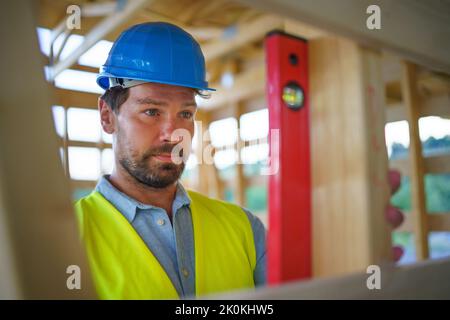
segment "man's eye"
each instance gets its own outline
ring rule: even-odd
[[[182,117],[188,119],[192,118],[193,114],[192,112],[188,111],[183,111],[182,113]]]
[[[154,116],[158,115],[158,110],[156,109],[149,109],[145,111],[145,114],[149,116]]]

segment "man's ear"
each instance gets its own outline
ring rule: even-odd
[[[116,121],[114,112],[112,110],[104,100],[99,98],[98,101],[98,107],[100,115],[100,119],[102,127],[105,132],[109,134],[113,134],[115,131],[115,121]]]

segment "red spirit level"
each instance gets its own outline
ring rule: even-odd
[[[269,220],[268,243],[268,278],[269,284],[277,284],[311,277],[312,262],[311,251],[311,188],[310,165],[309,110],[308,65],[308,45],[306,40],[279,31],[275,31],[268,34],[265,39],[267,87],[267,96],[269,107],[269,133],[271,166],[275,168],[269,177]]]

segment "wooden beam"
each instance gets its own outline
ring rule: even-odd
[[[232,86],[228,88],[226,88],[220,85],[212,86],[218,90],[212,94],[211,98],[202,102],[201,107],[207,110],[215,109],[227,104],[231,104],[260,95],[263,95],[265,91],[265,69],[264,65],[260,65],[237,75]]]
[[[103,142],[102,141],[96,142],[82,141],[78,141],[70,140],[67,145],[69,146],[67,147],[75,147],[94,148],[98,148],[103,149],[112,148],[112,144]]]
[[[386,176],[388,168],[386,150],[384,140],[384,89],[381,74],[381,57],[379,53],[360,47],[356,43],[340,38],[329,37],[310,40],[310,50],[311,118],[313,202],[313,236],[314,276],[328,276],[364,270],[371,264],[378,264],[391,258],[390,230],[384,218],[385,207],[389,200],[389,194]]]
[[[385,91],[387,102],[388,103],[396,102],[400,102],[402,100],[402,96],[401,89],[400,81],[396,81],[392,82],[386,83],[385,87]]]
[[[201,127],[198,127],[200,134],[196,134],[197,142],[197,148],[196,153],[199,163],[197,169],[196,190],[211,197],[222,199],[223,197],[223,190],[221,181],[214,163],[209,163],[210,159],[209,156],[214,154],[214,150],[207,149],[205,152],[205,147],[211,148],[210,140],[205,140],[205,132],[209,130],[210,118],[210,113],[203,110],[198,110],[196,117],[196,121],[201,122]]]
[[[450,12],[450,3],[437,0],[424,2],[419,0],[345,0],[337,1],[321,0],[307,1],[285,0],[239,0],[241,2],[262,10],[301,21],[334,34],[345,36],[364,44],[380,49],[386,49],[424,66],[450,74],[450,25],[448,21],[448,14],[443,14]],[[381,10],[381,30],[369,30],[365,22],[369,16],[366,11],[371,4],[377,4]]]
[[[429,216],[429,230],[432,231],[436,232],[440,232],[444,231],[445,232],[449,232],[450,230],[450,212],[445,212],[447,213],[442,213],[438,214],[434,213],[429,213],[428,218]]]
[[[89,67],[91,66],[86,66],[78,64],[76,64],[72,66],[71,69],[75,70],[88,72],[97,74],[98,72],[99,74],[99,68]]]
[[[70,182],[71,188],[72,190],[79,189],[94,189],[97,183],[97,181],[83,180],[71,180]]]
[[[274,29],[283,27],[283,19],[269,15],[265,15],[256,19],[256,20],[245,24],[236,26],[236,32],[230,35],[206,44],[201,47],[204,54],[206,62],[213,60],[232,52],[250,43],[263,38],[267,32],[271,31]]]
[[[429,229],[430,232],[450,232],[450,212],[446,212],[444,213],[428,213],[428,217]],[[399,228],[394,231],[398,232],[414,232],[414,223],[412,215],[410,212],[404,212],[404,221]]]
[[[126,3],[125,7],[121,10],[105,18],[91,30],[87,33],[82,44],[75,49],[68,57],[58,62],[54,65],[49,67],[48,71],[51,79],[53,79],[64,70],[71,67],[79,58],[97,42],[102,39],[109,33],[131,17],[152,0],[134,0]]]
[[[424,157],[424,172],[431,174],[439,174],[450,173],[450,155],[436,155],[434,156]],[[389,163],[390,168],[396,169],[400,171],[403,176],[410,176],[410,164],[408,159],[397,159],[395,160],[390,160]]]
[[[440,73],[423,70],[418,70],[417,79],[419,93],[423,96],[442,95],[450,93],[450,76]],[[401,65],[399,61],[398,65],[391,61],[387,63],[385,59],[384,64],[384,75],[386,86],[386,95],[394,100],[401,100]],[[390,68],[389,71],[386,69]]]
[[[246,189],[246,181],[244,173],[244,166],[241,155],[241,152],[245,144],[245,142],[241,139],[240,134],[240,118],[244,111],[245,107],[243,101],[237,101],[233,107],[233,117],[237,119],[238,132],[236,144],[237,157],[238,161],[235,167],[236,169],[236,176],[234,180],[235,183],[234,190],[235,195],[234,202],[239,205],[245,207],[246,205],[245,191]],[[229,60],[225,69],[225,70],[229,72],[234,76],[238,73],[241,67],[238,61],[234,60]]]
[[[263,65],[259,65],[249,70],[238,74],[237,73],[234,84],[231,88],[225,88],[218,84],[211,85],[218,90],[212,94],[211,98],[205,101],[200,106],[206,109],[212,110],[237,101],[249,99],[253,97],[264,96],[265,71]],[[435,115],[450,118],[450,95],[443,94],[424,97],[423,104],[420,110],[422,117]],[[397,121],[406,119],[405,109],[402,103],[396,102],[387,105],[386,112],[386,116],[387,122]],[[401,99],[401,94],[397,92],[396,100]]]
[[[284,25],[283,30],[288,33],[308,40],[316,38],[323,37],[327,35],[327,32],[296,20],[292,19],[285,18],[284,21]]]
[[[177,15],[177,20],[185,24],[187,24],[191,22],[194,17],[198,12],[202,10],[202,9],[205,5],[205,3],[201,1],[198,1],[194,2],[190,2],[183,5],[183,10],[181,10],[180,14]],[[218,2],[216,1],[211,1],[216,3]]]
[[[422,97],[422,102],[420,106],[419,113],[419,117],[432,116],[438,116],[450,119],[450,95],[440,95],[434,96]],[[386,121],[389,122],[398,121],[407,119],[407,111],[405,106],[402,102],[396,103],[388,104],[386,108]]]
[[[191,26],[184,22],[184,17],[179,17],[173,18],[163,15],[151,10],[150,8],[146,8],[138,13],[138,21],[135,23],[141,22],[158,21],[170,23],[174,24],[182,28],[192,35],[192,36],[199,41],[203,41],[220,38],[224,33],[223,28],[219,27],[212,26],[204,27],[195,27]],[[190,3],[189,5],[190,9],[196,7]],[[201,5],[201,1],[197,3]]]
[[[441,95],[450,93],[450,76],[442,74],[439,74],[431,72],[422,72],[419,76],[418,83],[419,89],[423,91],[429,95]]]
[[[419,135],[419,130],[418,121],[420,116],[419,113],[421,103],[417,88],[417,73],[416,66],[405,61],[402,67],[402,93],[407,111],[407,116],[409,127],[410,142],[409,153],[411,168],[410,176],[411,180],[411,195],[412,211],[414,222],[414,236],[416,248],[416,255],[418,260],[423,260],[429,258],[428,237],[428,227],[426,207],[426,202],[424,184],[424,162],[422,154],[422,147]]]
[[[450,258],[431,260],[404,266],[396,266],[389,264],[380,266],[380,290],[370,290],[366,284],[370,281],[369,277],[374,274],[365,271],[346,276],[297,282],[281,286],[268,287],[257,290],[240,291],[219,295],[209,296],[208,299],[226,300],[277,300],[308,299],[332,299],[339,300],[372,299],[376,300],[383,299],[389,300],[396,299],[450,299],[450,277]]]
[[[53,88],[52,105],[60,105],[68,107],[72,107],[93,109],[97,109],[97,105],[98,99],[101,95],[85,92],[75,91],[64,89],[57,88]]]

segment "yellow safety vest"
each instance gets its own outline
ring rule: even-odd
[[[81,236],[84,242],[95,287],[100,299],[179,299],[177,291],[163,268],[132,226],[120,212],[97,191],[79,200],[75,205]],[[209,198],[193,191],[187,191],[191,201],[190,206],[194,232],[196,296],[238,289],[254,287],[253,273],[256,263],[256,255],[252,229],[246,214],[239,206]]]

